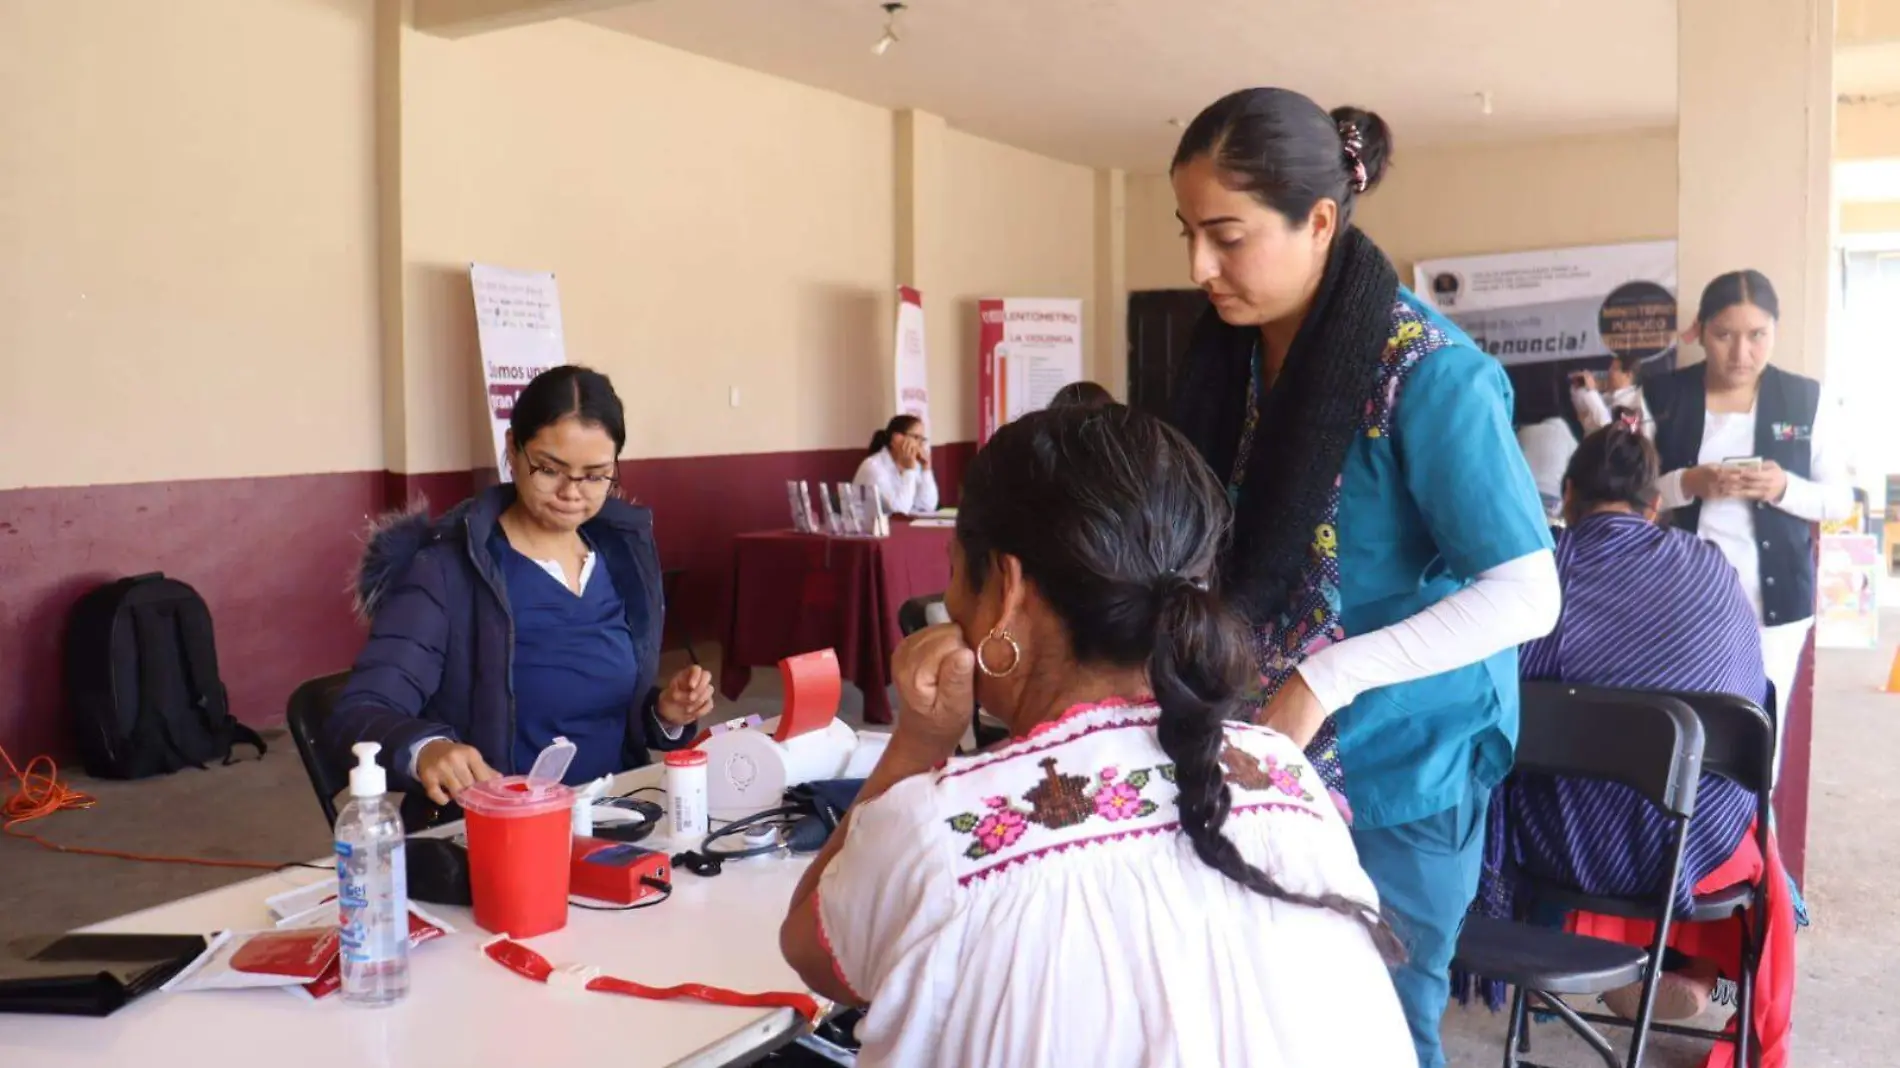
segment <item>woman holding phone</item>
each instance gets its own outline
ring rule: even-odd
[[[1706,360],[1646,383],[1645,395],[1655,419],[1655,442],[1664,474],[1657,484],[1673,524],[1714,543],[1735,568],[1760,620],[1764,659],[1777,707],[1777,771],[1780,731],[1816,605],[1812,524],[1849,516],[1855,502],[1834,426],[1833,405],[1823,403],[1819,381],[1771,366],[1779,308],[1773,284],[1757,270],[1742,270],[1720,276],[1706,286],[1687,339],[1701,343]]]

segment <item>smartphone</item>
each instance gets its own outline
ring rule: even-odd
[[[1763,461],[1761,457],[1739,457],[1726,459],[1722,465],[1733,470],[1748,471],[1757,471],[1761,468]]]

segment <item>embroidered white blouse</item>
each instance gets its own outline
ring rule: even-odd
[[[940,772],[912,777],[854,811],[842,847],[819,881],[819,930],[843,981],[871,1005],[860,1031],[862,1065],[1239,1066],[1294,1068],[1325,1064],[1409,1068],[1417,1058],[1386,967],[1358,921],[1329,911],[1281,902],[1243,888],[1202,863],[1180,830],[1171,762],[1157,741],[1155,708],[1114,704],[1079,708],[1006,748],[950,761]],[[1340,816],[1314,771],[1290,740],[1263,728],[1231,723],[1222,759],[1234,797],[1225,831],[1246,858],[1288,889],[1308,894],[1336,893],[1370,904],[1377,900]]]

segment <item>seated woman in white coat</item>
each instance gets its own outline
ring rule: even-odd
[[[929,448],[922,421],[914,415],[899,415],[892,418],[885,428],[875,433],[853,480],[855,485],[877,487],[885,509],[890,514],[915,515],[936,511],[939,503],[939,492],[930,468]]]
[[[902,703],[893,738],[852,809],[800,883],[780,932],[785,957],[813,990],[870,1009],[859,1031],[862,1065],[1201,1066],[1412,1068],[1418,1059],[1387,968],[1400,951],[1340,814],[1299,747],[1276,731],[1231,719],[1255,671],[1246,628],[1209,586],[1230,517],[1224,491],[1188,441],[1154,418],[1116,406],[1035,411],[1003,427],[972,463],[961,500],[946,605],[953,622],[917,632],[899,649],[892,669]],[[954,756],[975,702],[1010,725],[1011,741],[975,756]]]

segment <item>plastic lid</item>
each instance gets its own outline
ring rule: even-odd
[[[376,762],[376,757],[382,748],[378,742],[358,742],[351,747],[358,761],[350,773],[350,795],[358,798],[379,797],[387,793],[387,778],[385,770]]]
[[[559,783],[533,783],[525,776],[518,775],[494,779],[473,785],[457,794],[455,800],[467,811],[498,818],[526,818],[554,811],[565,811],[573,807],[575,789]]]
[[[526,778],[538,784],[548,784],[559,783],[563,780],[567,770],[577,752],[577,747],[563,736],[557,736],[540,752]]]
[[[703,751],[695,748],[667,752],[664,756],[664,764],[671,767],[686,767],[703,766],[709,764],[709,756]]]

